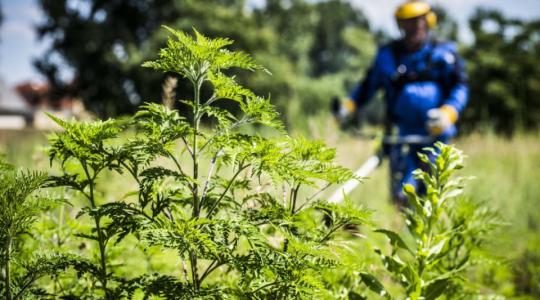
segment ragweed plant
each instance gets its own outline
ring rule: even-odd
[[[85,200],[85,204],[77,216],[89,215],[93,222],[93,226],[89,232],[78,232],[76,236],[96,242],[99,251],[97,263],[90,265],[86,272],[92,275],[92,280],[99,284],[91,284],[102,291],[105,298],[113,298],[109,286],[109,281],[112,273],[108,270],[107,247],[114,238],[122,239],[121,228],[105,217],[118,217],[113,213],[121,203],[103,203],[96,187],[98,178],[103,171],[108,170],[120,171],[121,154],[117,147],[112,146],[106,143],[117,137],[124,127],[114,120],[98,121],[90,123],[76,122],[69,122],[50,116],[55,122],[63,128],[64,132],[53,135],[50,139],[49,155],[52,161],[59,160],[64,173],[60,176],[52,176],[51,180],[55,186],[66,186],[80,193]]]
[[[20,250],[23,239],[23,235],[28,234],[39,214],[48,209],[52,203],[49,199],[40,196],[35,192],[46,185],[47,175],[41,172],[21,171],[0,160],[0,266],[2,270],[2,280],[0,284],[0,293],[6,300],[25,298],[35,288],[34,283],[41,277],[52,274],[67,267],[68,258],[61,255],[33,255],[24,258]]]
[[[466,177],[454,177],[454,173],[463,167],[464,156],[461,151],[451,146],[438,142],[434,148],[427,148],[436,158],[432,162],[425,153],[418,153],[421,160],[430,167],[426,171],[419,169],[415,171],[414,176],[424,184],[427,192],[419,194],[412,185],[405,185],[403,189],[408,199],[409,207],[405,209],[406,224],[414,243],[410,246],[398,233],[383,229],[375,230],[389,237],[391,244],[391,252],[388,256],[378,249],[376,251],[380,256],[385,267],[404,288],[408,299],[435,299],[443,296],[454,299],[468,293],[467,284],[464,274],[474,261],[474,257],[486,239],[486,232],[493,228],[497,221],[496,214],[457,197],[462,194]],[[364,281],[373,290],[387,298],[391,298],[379,281]]]
[[[53,118],[65,131],[51,137],[50,157],[62,166],[63,174],[53,178],[56,185],[69,187],[78,192],[86,201],[78,216],[89,216],[93,225],[89,232],[82,232],[77,235],[98,245],[99,252],[87,274],[94,279],[93,296],[113,299],[143,294],[145,298],[154,295],[171,299],[214,298],[285,299],[322,297],[329,294],[323,273],[338,267],[342,262],[340,252],[347,251],[336,238],[344,224],[366,224],[369,213],[350,204],[344,206],[328,204],[319,196],[332,184],[341,183],[353,177],[350,171],[334,164],[335,151],[318,142],[288,137],[269,99],[258,96],[236,82],[234,77],[227,74],[230,68],[267,71],[245,53],[226,50],[233,42],[228,39],[210,39],[194,30],[194,36],[166,27],[171,36],[155,61],[145,62],[144,66],[187,80],[193,87],[193,99],[179,100],[187,110],[180,113],[169,105],[146,104],[128,121],[69,122]],[[137,238],[146,246],[174,250],[178,257],[177,273],[172,274],[146,273],[127,278],[119,276],[110,260],[110,249],[123,242],[128,234]],[[110,171],[131,179],[136,189],[123,198],[111,201],[99,193],[100,176]],[[245,127],[254,125],[274,128],[275,136],[270,138],[246,133]],[[227,101],[237,105],[240,113],[234,114],[219,105]],[[203,126],[203,120],[213,119],[212,126]],[[324,214],[329,221],[330,227],[320,222]],[[212,91],[208,97],[203,97],[203,87]]]

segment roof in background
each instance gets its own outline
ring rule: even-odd
[[[6,84],[4,80],[0,78],[0,114],[5,113],[30,113],[32,110],[22,97],[18,94]]]

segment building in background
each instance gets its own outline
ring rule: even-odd
[[[46,112],[63,119],[69,119],[73,118],[80,119],[86,119],[91,116],[86,112],[82,103],[79,99],[71,97],[64,97],[56,101],[52,101],[50,95],[51,89],[49,85],[45,83],[39,83],[25,82],[18,85],[13,89],[8,86],[4,81],[0,79],[0,130],[14,130],[27,129],[48,130],[58,128],[56,124],[44,113]]]
[[[33,125],[34,110],[20,94],[8,87],[8,86],[4,81],[0,79],[0,129],[23,129]]]

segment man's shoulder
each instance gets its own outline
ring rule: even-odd
[[[428,42],[433,50],[451,52],[457,52],[457,46],[455,42],[451,41],[442,40],[434,39],[430,39]],[[396,39],[390,41],[383,44],[378,47],[378,52],[398,51],[405,51],[405,47],[403,41],[400,39]]]
[[[435,51],[448,52],[456,53],[457,51],[457,47],[456,43],[451,41],[447,41],[433,40],[431,42]]]
[[[377,52],[379,57],[381,57],[388,58],[386,57],[391,56],[395,55],[396,51],[399,51],[399,41],[397,40],[393,40],[389,42],[387,42],[379,46]]]
[[[385,51],[392,51],[396,49],[398,49],[402,47],[402,41],[400,40],[391,40],[389,41],[384,43],[380,45],[379,46],[378,50],[380,51],[378,52]]]
[[[457,54],[457,46],[455,42],[447,41],[438,41],[433,43],[433,48],[431,58],[433,61],[438,62],[449,65],[454,65],[458,59]]]

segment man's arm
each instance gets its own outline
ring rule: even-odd
[[[381,57],[381,51],[379,51],[372,66],[369,68],[367,73],[365,77],[356,87],[350,94],[349,97],[355,104],[356,107],[359,108],[365,106],[373,97],[376,92],[381,86],[381,73],[380,68],[382,60]]]
[[[380,73],[381,75],[380,67],[381,57],[379,50],[373,65],[369,68],[365,78],[353,89],[348,98],[343,101],[339,101],[339,99],[333,99],[331,109],[335,116],[342,126],[345,127],[354,119],[354,115],[358,109],[366,105],[373,96],[381,84]]]
[[[445,62],[448,63],[446,73],[444,78],[448,85],[449,90],[448,95],[440,108],[428,111],[428,128],[431,134],[435,136],[441,134],[458,120],[459,116],[467,104],[469,91],[467,81],[467,77],[464,66],[463,60],[453,51],[451,52],[445,53],[444,58]]]
[[[465,70],[463,61],[457,54],[453,53],[455,58],[455,62],[449,73],[448,79],[450,83],[450,90],[448,96],[448,98],[444,101],[444,105],[451,106],[455,111],[457,115],[456,118],[459,116],[465,107],[468,101],[468,97],[469,91],[467,81],[468,79]]]

